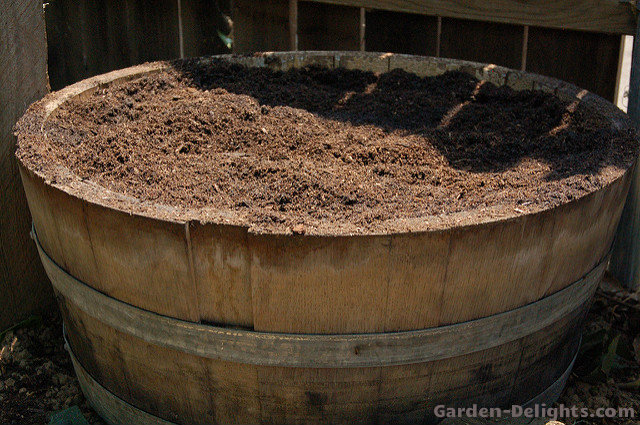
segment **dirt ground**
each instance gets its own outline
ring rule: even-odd
[[[607,276],[597,293],[586,322],[580,354],[568,385],[558,403],[588,408],[592,411],[599,408],[633,408],[637,417],[640,413],[640,293],[632,294],[623,289],[611,277]],[[640,423],[640,419],[609,418],[596,420],[588,419],[567,420],[566,424],[577,425],[601,424],[606,425],[628,425]]]
[[[69,357],[64,347],[62,332],[62,320],[58,315],[53,317],[33,318],[23,323],[20,329],[6,332],[1,339],[0,352],[0,425],[48,425],[50,414],[78,404],[91,425],[105,425],[87,404],[81,392]]]
[[[64,348],[61,318],[56,316],[39,319],[35,318],[26,322],[18,329],[0,334],[0,425],[48,425],[50,413],[76,405],[80,407],[90,424],[105,425],[89,406],[81,393],[69,358]],[[640,297],[623,290],[611,279],[605,279],[589,313],[583,338],[583,345],[573,373],[559,403],[594,409],[604,407],[631,407],[640,415]],[[561,420],[568,425],[628,425],[640,423],[639,419],[609,418],[605,419],[585,419]]]

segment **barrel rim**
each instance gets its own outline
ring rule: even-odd
[[[434,214],[426,217],[389,220],[390,228],[411,227],[412,231],[381,231],[345,232],[339,229],[295,235],[276,231],[256,231],[250,226],[224,217],[224,211],[213,208],[183,209],[164,204],[139,200],[110,190],[97,184],[83,180],[65,167],[55,165],[34,169],[18,158],[19,167],[31,176],[35,176],[46,184],[72,197],[88,203],[129,215],[180,225],[198,222],[204,224],[241,228],[248,232],[262,236],[321,237],[369,237],[433,233],[514,221],[532,215],[544,213],[574,203],[607,189],[624,178],[635,165],[635,157],[628,168],[599,189],[584,194],[580,197],[551,206],[537,206],[526,212],[498,207],[479,208],[443,215]],[[612,103],[593,93],[561,80],[529,72],[519,71],[496,65],[453,59],[390,53],[331,51],[304,51],[300,52],[264,52],[244,55],[232,54],[209,56],[196,59],[201,62],[225,60],[235,63],[261,67],[277,66],[281,69],[324,59],[332,59],[335,67],[340,67],[343,60],[354,59],[388,61],[388,70],[392,69],[391,61],[416,61],[424,67],[428,65],[435,66],[439,71],[458,70],[497,84],[509,85],[518,90],[527,89],[547,91],[565,100],[574,100],[587,107],[594,109],[611,120],[612,125],[620,129],[635,128],[629,117]],[[86,95],[116,84],[168,69],[171,64],[166,61],[158,61],[130,67],[91,77],[49,94],[39,101],[32,104],[15,126],[19,145],[24,138],[35,137],[47,137],[43,129],[46,122],[60,105],[76,97]],[[50,176],[55,168],[56,179]]]

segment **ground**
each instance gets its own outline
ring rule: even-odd
[[[633,294],[624,290],[611,278],[607,276],[597,293],[586,322],[581,350],[568,385],[558,402],[568,406],[575,405],[593,410],[604,407],[631,407],[640,416],[640,306],[638,293]],[[628,425],[640,423],[638,419],[611,418],[595,420],[590,419],[566,420],[566,424],[579,425],[601,424],[606,425]]]
[[[59,316],[28,320],[21,329],[6,332],[1,339],[0,352],[0,425],[41,425],[48,424],[51,413],[68,408],[78,404],[90,423],[104,425],[87,404],[81,392],[69,357],[65,349],[62,334],[62,322]]]
[[[39,318],[34,318],[24,323],[17,329],[0,334],[0,425],[48,425],[50,413],[78,405],[91,425],[104,425],[85,400],[80,390],[68,355],[64,347],[61,320],[58,316]],[[583,339],[583,345],[570,381],[559,402],[567,406],[585,407],[593,410],[602,407],[630,407],[640,414],[640,296],[623,290],[612,279],[606,278],[598,292],[588,316]],[[637,419],[609,418],[605,419],[585,419],[561,420],[568,425],[630,425],[639,423]]]

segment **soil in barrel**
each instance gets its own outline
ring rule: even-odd
[[[103,89],[90,96],[65,102],[41,130],[20,138],[18,156],[29,167],[56,181],[56,170],[65,167],[80,178],[145,203],[156,203],[173,207],[176,216],[198,218],[194,211],[209,210],[208,219],[247,226],[256,232],[339,233],[372,233],[413,230],[419,221],[429,229],[472,211],[488,217],[530,212],[559,205],[597,190],[620,176],[632,163],[638,145],[635,132],[613,128],[610,120],[579,102],[565,102],[546,92],[514,90],[479,81],[459,71],[425,79],[398,69],[381,75],[361,71],[312,67],[284,72],[263,68],[249,68],[220,61],[205,63],[188,61],[172,63],[169,70]]]

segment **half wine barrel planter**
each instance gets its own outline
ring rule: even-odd
[[[111,424],[403,423],[435,422],[434,405],[463,406],[475,403],[492,406],[554,401],[564,386],[579,347],[581,322],[603,273],[629,184],[630,170],[600,190],[554,208],[523,214],[517,210],[489,219],[479,211],[460,213],[454,223],[439,224],[434,216],[433,231],[348,236],[255,234],[242,227],[197,220],[170,221],[164,205],[144,205],[73,176],[54,181],[22,165],[21,174],[34,222],[34,236],[64,316],[70,353],[84,392],[97,411]],[[233,62],[282,69],[317,64],[383,72],[397,67],[425,76],[456,69],[499,85],[547,91],[601,111],[618,128],[630,127],[625,114],[601,98],[556,80],[488,65],[444,59],[368,53],[300,52],[223,57]],[[82,81],[43,99],[22,120],[37,129],[66,101],[165,67],[162,63],[133,67]]]

